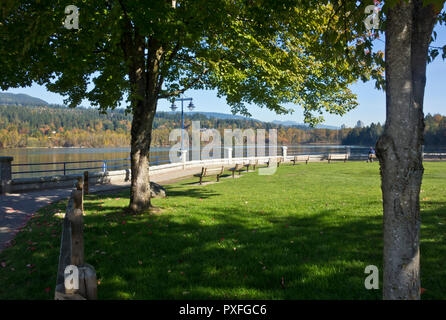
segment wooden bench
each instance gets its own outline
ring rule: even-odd
[[[279,158],[270,158],[267,163],[267,166],[270,167],[272,163],[276,163],[278,168],[283,161],[283,158],[281,157],[277,157]]]
[[[348,154],[329,154],[328,157],[328,163],[329,163],[334,160],[343,160],[345,163],[348,159]]]
[[[245,165],[241,164],[236,164],[235,167],[229,169],[227,170],[232,171],[232,176],[234,179],[235,173],[236,172],[238,172],[240,176],[240,173],[245,170]]]
[[[201,186],[202,182],[203,177],[211,176],[216,175],[217,179],[217,182],[219,182],[219,179],[222,174],[223,174],[224,170],[224,166],[216,168],[214,168],[202,167],[201,173],[193,175],[196,177],[198,177],[200,178],[199,182]]]
[[[255,160],[250,160],[249,163],[243,165],[246,167],[247,172],[249,172],[249,167],[251,166],[255,172],[257,166],[259,165],[258,160],[254,161]]]
[[[308,164],[310,156],[308,155],[297,155],[299,156],[294,156],[294,158],[290,161],[293,162],[293,166],[294,165],[298,162],[303,162],[304,160],[306,164]]]

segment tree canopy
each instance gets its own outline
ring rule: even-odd
[[[130,99],[137,94],[131,88],[129,65],[134,64],[143,76],[147,87],[154,83],[153,93],[158,98],[173,98],[188,89],[215,89],[220,96],[225,96],[233,111],[247,115],[246,103],[252,103],[281,113],[292,112],[283,105],[290,102],[302,105],[307,121],[317,122],[314,115],[323,111],[342,114],[356,106],[356,98],[347,87],[359,77],[382,76],[382,68],[373,58],[382,64],[382,54],[368,55],[363,52],[369,45],[368,40],[348,46],[345,55],[332,55],[337,46],[346,46],[353,36],[338,30],[339,14],[332,4],[307,1],[240,0],[236,1],[222,0],[211,1],[193,0],[178,1],[174,9],[171,1],[140,2],[136,1],[18,1],[8,0],[2,3],[0,50],[0,85],[1,89],[29,85],[34,81],[40,84],[46,84],[49,90],[66,96],[69,106],[77,106],[84,98],[103,110],[117,107],[124,97]],[[79,6],[79,30],[64,28],[65,8],[69,3]],[[328,38],[333,40],[331,47],[321,40]]]

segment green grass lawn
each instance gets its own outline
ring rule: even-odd
[[[381,290],[365,290],[364,285],[366,265],[376,265],[382,271],[382,206],[378,163],[351,162],[347,163],[316,163],[281,166],[273,176],[261,176],[256,173],[243,174],[239,179],[223,178],[220,183],[200,186],[193,184],[197,179],[183,181],[167,187],[168,199],[153,199],[153,204],[163,209],[156,215],[131,215],[126,209],[128,202],[128,192],[112,195],[86,196],[84,221],[85,251],[86,261],[95,267],[99,281],[98,292],[100,299],[381,299]],[[53,299],[56,277],[62,220],[56,213],[65,211],[66,200],[41,210],[17,236],[15,245],[0,254],[0,261],[5,267],[0,266],[0,299]],[[425,163],[425,174],[421,193],[422,225],[421,264],[423,299],[446,299],[446,163]]]

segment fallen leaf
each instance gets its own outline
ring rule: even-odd
[[[139,259],[138,264],[142,265],[142,261],[140,260]]]

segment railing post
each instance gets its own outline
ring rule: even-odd
[[[287,156],[287,151],[288,147],[286,146],[282,146],[282,154],[283,160],[285,163]]]
[[[226,147],[225,150],[227,151],[226,156],[227,159],[228,157],[228,163],[231,164],[232,162],[232,148],[230,147]]]
[[[0,194],[2,194],[10,192],[10,187],[12,178],[12,174],[11,163],[13,161],[13,157],[0,157]]]
[[[107,160],[104,160],[103,167],[103,173],[107,172]]]
[[[183,164],[183,169],[184,171],[185,167],[187,159],[187,151],[189,150],[186,150],[182,149],[181,151],[180,149],[181,155],[181,161]]]
[[[64,177],[66,174],[66,162],[64,162],[63,165]]]

